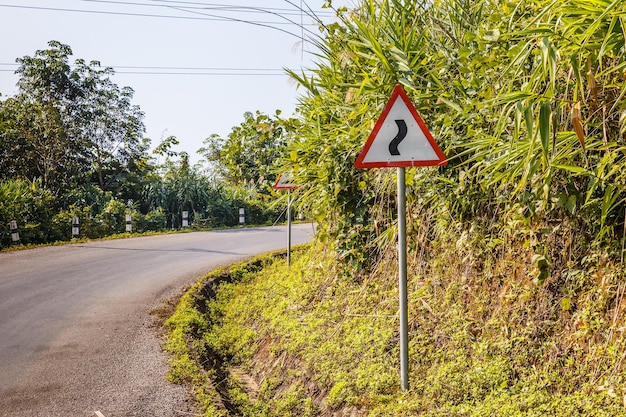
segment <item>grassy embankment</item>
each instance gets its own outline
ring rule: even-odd
[[[625,340],[623,267],[592,251],[582,260],[567,259],[573,236],[554,236],[551,243],[562,255],[550,265],[533,257],[528,240],[490,239],[476,231],[437,237],[411,254],[409,268],[410,370],[411,392],[401,393],[399,381],[396,263],[392,251],[372,275],[359,279],[340,278],[321,244],[296,252],[290,270],[280,256],[263,257],[210,274],[184,295],[174,315],[167,322],[169,333],[167,347],[173,354],[170,380],[191,384],[206,416],[521,416],[626,416]]]

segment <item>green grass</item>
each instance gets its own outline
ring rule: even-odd
[[[622,267],[591,255],[584,269],[572,263],[556,270],[541,285],[536,282],[537,266],[533,264],[531,251],[518,242],[489,242],[487,237],[472,233],[461,236],[448,235],[431,242],[422,261],[409,264],[410,370],[410,392],[400,391],[396,276],[394,255],[389,255],[372,275],[359,279],[340,278],[324,246],[317,244],[294,253],[290,269],[282,257],[266,256],[209,275],[188,292],[170,321],[168,349],[173,352],[171,379],[191,384],[208,415],[267,416],[323,416],[334,412],[372,416],[625,416],[626,379],[624,375],[624,289]]]

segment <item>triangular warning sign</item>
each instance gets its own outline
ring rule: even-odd
[[[297,188],[297,185],[292,181],[292,177],[291,173],[287,172],[285,172],[280,174],[276,182],[273,187],[275,189],[293,189]]]
[[[447,166],[447,159],[437,144],[405,92],[401,85],[397,85],[392,92],[391,96],[373,129],[355,163],[355,168],[383,168],[421,166]]]

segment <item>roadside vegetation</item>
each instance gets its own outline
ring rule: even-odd
[[[397,279],[394,273],[395,258],[386,259],[365,280],[343,280],[320,243],[294,253],[290,269],[282,257],[264,257],[211,274],[185,294],[175,314],[166,322],[169,334],[166,349],[173,353],[170,382],[190,384],[206,416],[328,416],[341,415],[374,416],[626,416],[625,400],[623,304],[623,266],[587,258],[584,269],[568,270],[561,285],[538,286],[532,279],[535,272],[528,250],[519,249],[520,242],[511,241],[511,247],[493,254],[493,243],[480,231],[460,238],[452,232],[428,242],[426,256],[413,258],[409,264],[410,370],[410,391],[400,391],[397,302]]]
[[[19,59],[19,94],[0,100],[0,247],[10,245],[9,220],[18,220],[25,244],[69,239],[71,217],[78,216],[86,233],[98,236],[123,231],[122,217],[131,213],[138,229],[180,228],[183,210],[189,211],[195,224],[236,224],[239,206],[263,223],[282,212],[270,187],[279,172],[290,171],[299,187],[293,194],[297,208],[313,215],[319,230],[316,242],[294,254],[291,267],[279,256],[264,257],[207,276],[185,295],[168,326],[167,349],[173,353],[171,381],[190,384],[207,416],[322,416],[345,415],[390,416],[626,416],[624,266],[626,242],[625,156],[626,122],[626,3],[616,0],[508,1],[466,0],[360,0],[351,9],[337,8],[338,22],[320,27],[314,67],[305,72],[287,71],[301,88],[296,119],[248,112],[227,138],[209,136],[201,150],[206,165],[190,167],[188,155],[174,151],[178,138],[163,138],[150,155],[140,109],[132,105],[132,89],[115,86],[110,69],[78,59],[70,66],[71,48],[53,41],[47,49]],[[447,167],[407,169],[407,204],[411,390],[402,393],[399,382],[396,256],[396,180],[394,170],[356,170],[353,164],[390,94],[401,83],[448,159]]]
[[[143,111],[132,103],[134,91],[129,87],[121,88],[114,83],[114,71],[95,61],[73,60],[71,47],[51,40],[47,49],[36,51],[34,55],[18,58],[18,92],[12,97],[0,97],[0,249],[13,245],[9,222],[17,221],[21,244],[28,245],[70,240],[72,236],[72,218],[79,217],[80,238],[98,238],[126,231],[126,215],[131,215],[133,232],[158,231],[182,228],[182,213],[187,211],[190,224],[197,228],[233,226],[239,223],[239,208],[245,208],[247,224],[271,224],[279,218],[286,207],[271,187],[277,176],[275,162],[283,158],[287,141],[297,125],[295,119],[282,119],[279,110],[272,116],[257,112],[244,114],[244,121],[225,138],[210,134],[200,152],[202,160],[192,167],[187,153],[175,151],[180,139],[173,136],[163,138],[154,146],[149,138],[144,137]]]
[[[339,22],[321,27],[317,63],[310,73],[289,72],[301,87],[298,139],[288,142],[284,168],[293,170],[296,204],[314,215],[320,230],[316,243],[295,255],[290,269],[283,260],[264,261],[264,269],[235,274],[211,286],[209,278],[185,296],[187,311],[180,310],[168,324],[176,338],[176,359],[185,351],[190,361],[175,362],[171,379],[191,383],[209,415],[273,416],[322,416],[345,415],[390,416],[626,416],[624,266],[626,227],[624,136],[626,129],[626,25],[626,5],[620,1],[527,1],[523,2],[362,0],[351,9],[338,9]],[[395,239],[397,228],[394,170],[356,170],[353,164],[394,86],[401,83],[449,160],[447,167],[407,169],[410,348],[410,392],[400,390]]]

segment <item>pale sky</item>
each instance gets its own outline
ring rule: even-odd
[[[75,59],[96,60],[115,69],[116,74],[113,79],[120,87],[129,86],[135,90],[133,104],[138,104],[145,113],[146,135],[155,147],[163,137],[174,135],[181,143],[175,150],[188,152],[194,162],[199,158],[195,153],[204,139],[214,133],[225,137],[233,127],[242,123],[244,112],[259,110],[272,116],[279,108],[285,117],[293,113],[300,92],[281,69],[285,67],[296,69],[311,67],[313,47],[297,38],[303,34],[300,24],[318,34],[318,28],[311,25],[313,18],[300,14],[298,7],[307,10],[307,5],[327,22],[333,21],[332,10],[321,8],[324,0],[211,0],[109,0],[0,0],[0,93],[5,97],[16,93],[15,59],[26,55],[33,56],[37,50],[46,49],[48,41],[55,40],[70,46],[73,52],[72,63]],[[258,22],[257,25],[222,19],[235,19]],[[334,0],[333,5],[347,4]],[[273,28],[291,32],[293,36]]]

